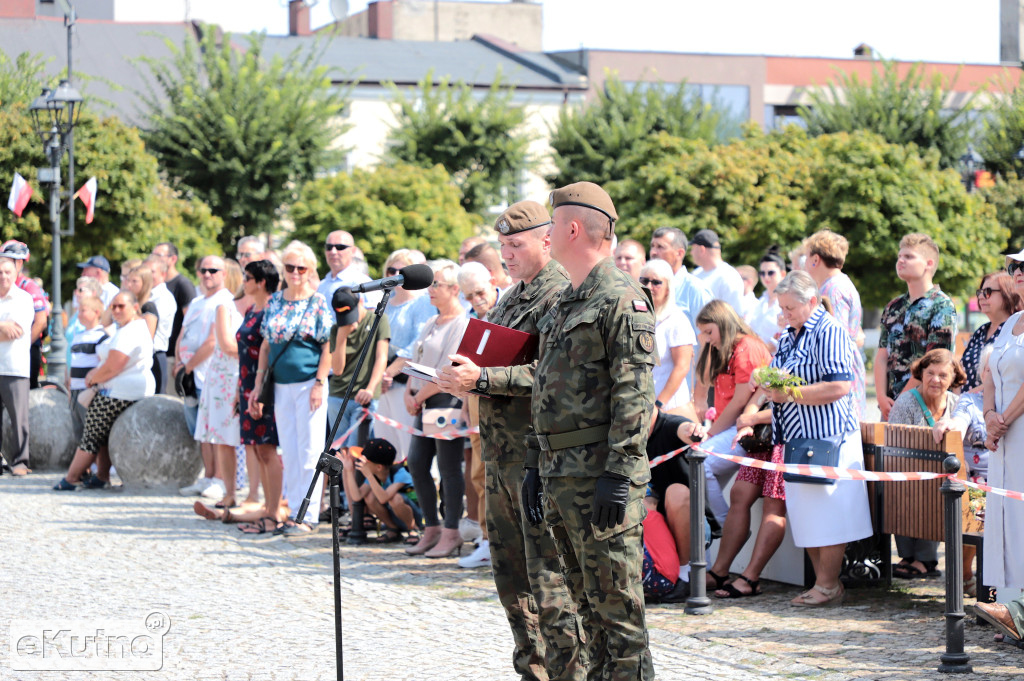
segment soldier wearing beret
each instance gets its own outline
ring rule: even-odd
[[[647,637],[641,576],[643,548],[641,523],[646,514],[642,501],[650,473],[645,451],[654,401],[652,371],[655,355],[653,303],[637,282],[616,268],[609,252],[617,213],[609,196],[596,184],[581,181],[552,192],[551,254],[569,273],[570,283],[540,323],[540,347],[532,393],[532,417],[541,452],[534,460],[528,460],[522,504],[533,521],[542,513],[555,540],[566,579],[584,625],[592,679],[654,679],[654,671]]]
[[[480,368],[463,356],[453,355],[454,366],[442,369],[439,382],[443,390],[456,393],[474,389],[491,397],[480,401],[481,456],[486,470],[486,518],[495,583],[515,640],[514,667],[522,679],[584,681],[587,670],[587,659],[579,633],[582,627],[560,570],[557,551],[545,526],[529,523],[523,512],[519,493],[524,480],[525,441],[531,432],[531,397],[534,365]],[[543,205],[524,200],[509,207],[495,222],[503,258],[515,283],[488,314],[488,321],[537,335],[539,322],[568,283],[566,272],[550,258],[549,216]]]

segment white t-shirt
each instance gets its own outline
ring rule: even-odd
[[[655,337],[659,354],[659,364],[653,368],[654,391],[657,398],[667,383],[674,366],[670,348],[682,346],[697,346],[697,341],[693,328],[682,310],[678,310],[656,324]],[[687,377],[683,381],[671,399],[662,405],[661,410],[668,410],[687,403],[690,399],[690,391]]]
[[[179,345],[179,354],[178,361],[185,363],[189,361],[210,335],[216,316],[216,310],[219,305],[233,301],[233,294],[226,289],[222,288],[211,296],[198,296],[191,301],[183,319]],[[193,374],[197,388],[202,389],[205,381],[205,373],[213,354],[195,368]]]
[[[142,319],[136,319],[117,330],[111,339],[100,344],[96,351],[101,364],[106,361],[111,351],[116,350],[128,356],[128,363],[120,373],[103,384],[104,394],[115,399],[126,400],[139,400],[155,393],[155,380],[151,370],[152,365],[153,345],[146,322]]]
[[[177,310],[177,304],[172,294],[167,288],[165,282],[153,287],[150,293],[150,301],[157,307],[158,322],[154,336],[154,351],[169,351],[169,338],[173,325],[175,314]]]
[[[693,272],[694,275],[704,281],[715,297],[729,303],[737,313],[742,316],[743,310],[743,303],[744,287],[742,278],[732,266],[722,261],[714,269],[706,270],[699,268]]]
[[[100,298],[103,303],[105,308],[109,307],[110,303],[112,302],[113,298],[117,296],[120,290],[116,285],[109,281],[107,281],[102,285]]]
[[[773,303],[769,302],[768,295],[766,291],[756,302],[747,321],[753,330],[766,344],[773,355],[778,347],[778,338],[785,329],[778,324],[778,319],[782,309],[777,302]]]
[[[24,330],[20,338],[0,342],[0,375],[23,378],[28,378],[30,374],[30,362],[31,328],[35,313],[32,295],[12,284],[7,296],[0,297],[0,321],[13,321]]]

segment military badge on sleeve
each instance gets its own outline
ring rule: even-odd
[[[643,331],[638,336],[638,341],[640,346],[645,352],[650,353],[654,350],[655,341],[654,340],[654,336],[649,332]]]

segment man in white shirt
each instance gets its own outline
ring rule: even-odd
[[[151,271],[153,284],[150,294],[150,300],[157,307],[158,321],[153,340],[154,349],[153,364],[153,372],[156,383],[156,390],[157,394],[165,392],[168,375],[167,366],[167,353],[177,306],[174,296],[166,286],[166,279],[168,272],[168,265],[163,259],[151,257],[146,260],[145,264]]]
[[[194,376],[198,399],[201,395],[207,370],[215,347],[216,339],[212,331],[217,309],[221,304],[233,303],[233,294],[224,287],[226,274],[224,260],[217,256],[206,256],[200,261],[198,272],[204,293],[191,301],[184,317],[176,351],[177,363],[174,370],[175,376],[180,371],[190,372]],[[223,483],[216,479],[216,459],[214,445],[201,442],[201,451],[206,475],[195,485],[181,489],[183,494],[200,494],[211,497],[224,494]],[[194,436],[198,412],[198,403],[194,406],[185,406],[185,416],[190,431]]]
[[[32,296],[15,285],[17,269],[13,260],[6,257],[0,257],[0,408],[8,412],[14,433],[14,450],[3,453],[10,459],[13,475],[23,476],[31,472],[29,468],[29,400],[30,335],[34,314]]]
[[[359,267],[353,263],[354,243],[353,237],[346,231],[338,230],[328,234],[325,244],[325,258],[330,271],[322,280],[317,290],[330,302],[336,289],[342,286],[355,286],[370,281],[369,277],[362,273]]]
[[[742,278],[732,266],[722,260],[720,243],[718,235],[710,229],[702,229],[697,232],[691,241],[690,255],[699,268],[693,274],[703,281],[717,298],[729,303],[738,314],[742,316],[744,287]]]
[[[101,295],[101,299],[105,307],[109,307],[110,303],[119,292],[119,288],[109,281],[110,265],[108,259],[101,255],[94,255],[84,262],[78,263],[77,267],[83,270],[82,274],[84,276],[96,279],[101,283],[102,290]]]
[[[706,284],[687,271],[684,261],[688,244],[686,237],[681,230],[673,227],[660,227],[655,230],[652,236],[650,248],[650,259],[660,259],[665,261],[672,267],[676,289],[676,303],[684,312],[694,329],[697,329],[696,319],[702,308],[715,297]]]

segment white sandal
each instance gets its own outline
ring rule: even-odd
[[[798,596],[790,602],[791,604],[804,607],[833,607],[841,604],[845,596],[845,591],[841,583],[831,589],[824,588],[816,584],[809,590]],[[813,597],[814,591],[825,597],[825,600],[818,600]]]

